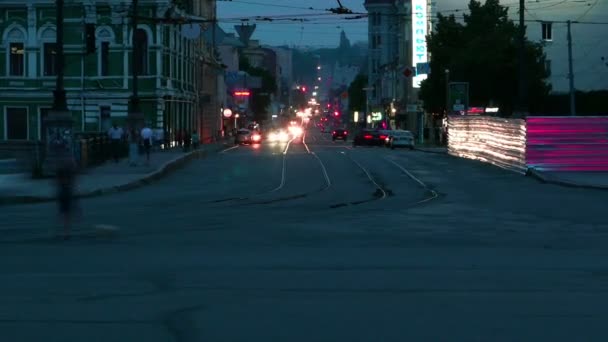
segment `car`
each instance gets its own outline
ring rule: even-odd
[[[335,128],[332,132],[332,141],[334,141],[340,139],[344,141],[347,141],[348,135],[348,131],[345,129],[339,128]]]
[[[262,138],[261,134],[256,131],[252,131],[243,128],[238,130],[235,139],[235,145],[244,144],[256,144],[261,142]]]
[[[403,130],[398,130],[392,132],[389,138],[389,148],[394,149],[400,147],[406,147],[404,148],[414,149],[415,145],[415,141],[413,133],[409,131]]]
[[[372,129],[363,129],[356,134],[353,140],[353,146],[365,145],[372,146],[383,146],[388,135],[380,133],[380,131]]]

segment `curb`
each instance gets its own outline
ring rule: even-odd
[[[216,148],[211,148],[208,150],[199,150],[190,152],[166,162],[156,170],[141,177],[141,178],[122,184],[86,192],[74,195],[77,198],[88,198],[97,197],[109,194],[130,191],[142,187],[160,179],[172,172],[184,166],[194,159],[204,158],[210,153],[214,153],[222,150],[225,146],[221,145]],[[32,204],[52,202],[57,199],[52,196],[26,196],[0,197],[0,206],[6,205],[25,204]]]
[[[448,151],[433,151],[422,148],[423,149],[415,147],[414,150],[426,153],[437,154],[448,154]]]
[[[540,172],[532,168],[529,168],[526,173],[526,177],[527,176],[531,177],[544,184],[551,184],[566,187],[584,189],[604,190],[608,190],[608,186],[595,185],[583,184],[555,179],[551,179],[545,176]]]

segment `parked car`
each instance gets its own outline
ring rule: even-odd
[[[389,148],[394,149],[400,147],[405,147],[410,149],[414,149],[415,145],[415,141],[413,133],[409,131],[403,130],[397,130],[392,132],[389,138]]]

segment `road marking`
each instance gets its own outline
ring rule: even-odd
[[[306,137],[306,133],[304,133],[302,138],[302,142],[306,149],[309,154],[311,153],[311,152],[307,144],[306,143],[305,139]]]
[[[367,169],[360,164],[360,163],[355,160],[349,155],[347,155],[349,159],[355,163],[360,169],[364,171],[368,178],[376,187],[378,189],[382,192],[382,197],[379,199],[384,199],[388,196],[387,195],[386,191],[376,182]]]
[[[286,155],[290,146],[291,142],[296,138],[292,138],[292,139],[288,141],[285,148],[283,152],[283,155]]]
[[[235,149],[239,148],[239,145],[235,145],[237,146],[233,146],[229,148],[223,150],[218,153],[224,153],[229,151]]]
[[[393,160],[387,157],[384,159],[391,163],[398,168],[409,177],[416,182],[423,188],[431,193],[431,197],[421,201],[415,203],[419,204],[427,202],[437,198],[438,197],[438,193],[432,189],[431,189],[423,182],[402,166]]]
[[[286,180],[286,156],[291,142],[296,138],[289,140],[286,146],[284,152],[283,150],[282,163],[281,181],[279,185],[279,186],[267,192],[268,193],[272,193],[280,190],[284,187]]]
[[[313,155],[320,165],[327,185],[323,190],[325,190],[331,186],[331,181],[326,168],[322,160],[313,152],[311,152],[308,146],[305,141],[306,136],[305,132],[302,139],[302,141],[308,153]]]
[[[326,181],[327,186],[326,186],[324,190],[330,187],[331,185],[332,184],[326,168],[324,164],[320,158],[315,154],[317,153],[312,152],[312,155],[316,158],[320,165]]]
[[[278,187],[275,188],[267,192],[268,193],[272,193],[277,191],[283,188],[285,184],[286,174],[286,155],[284,154],[282,158],[282,166],[281,181]]]

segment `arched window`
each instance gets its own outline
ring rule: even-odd
[[[139,28],[135,30],[134,39],[134,52],[136,55],[135,57],[137,62],[135,67],[139,75],[144,75],[148,74],[149,70],[149,65],[148,36],[146,30]]]
[[[41,29],[39,35],[39,40],[41,41],[42,53],[42,68],[43,76],[55,76],[57,73],[56,66],[57,50],[56,37],[56,33],[55,28],[51,26],[46,27]]]
[[[23,28],[17,26],[10,28],[5,32],[4,39],[7,43],[6,45],[7,51],[7,76],[25,76],[25,69],[26,65],[25,50],[26,34]]]
[[[99,27],[96,32],[96,36],[98,43],[98,76],[110,76],[110,47],[114,42],[114,35],[112,29],[109,27]]]

